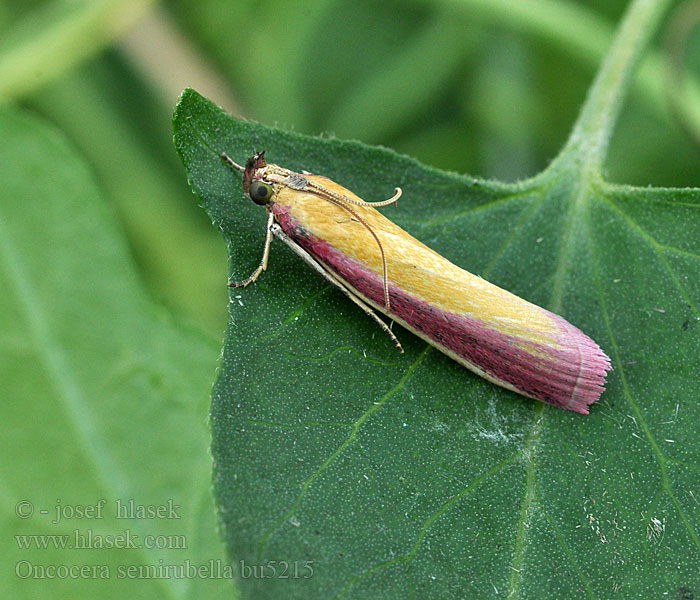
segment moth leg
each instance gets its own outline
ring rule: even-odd
[[[268,261],[270,247],[272,239],[272,228],[274,220],[274,214],[270,211],[268,214],[268,218],[266,228],[266,234],[262,259],[259,265],[250,276],[243,280],[238,281],[228,280],[228,287],[243,287],[255,281],[264,270],[266,270]]]
[[[232,169],[240,172],[244,172],[245,170],[244,166],[239,165],[228,156],[226,152],[222,152],[220,156],[224,163]]]
[[[309,254],[296,243],[287,236],[277,224],[273,224],[270,228],[271,232],[283,241],[299,256],[326,280],[338,288],[351,300],[376,322],[391,339],[401,354],[404,351],[399,341],[391,330],[381,318],[376,314],[372,308],[349,289],[338,279],[330,273]]]
[[[400,353],[405,353],[399,341],[388,326],[386,324],[376,313],[373,309],[340,282],[331,276],[327,275],[327,280],[333,283],[349,298],[379,325],[382,329],[391,339]]]

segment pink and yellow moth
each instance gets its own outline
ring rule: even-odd
[[[379,324],[403,353],[399,340],[373,309],[386,315],[475,373],[502,387],[561,408],[587,414],[589,405],[599,399],[604,389],[605,375],[611,368],[609,358],[592,339],[564,319],[458,267],[411,236],[375,209],[395,202],[402,193],[397,187],[392,198],[378,202],[366,202],[329,178],[304,172],[298,173],[264,161],[264,152],[256,152],[242,167],[223,153],[222,158],[228,166],[242,173],[243,191],[255,203],[266,207],[268,216],[263,256],[260,264],[246,280],[228,282],[234,288],[254,282],[266,268],[272,236],[279,238],[327,280],[341,290]]]

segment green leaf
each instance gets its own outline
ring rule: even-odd
[[[94,54],[125,31],[142,17],[154,0],[54,0],[32,11],[0,41],[0,98],[16,98],[38,89],[48,81],[55,79],[87,57]]]
[[[0,585],[1,597],[198,598],[219,597],[231,587],[226,579],[167,577],[120,578],[119,568],[157,567],[161,565],[208,565],[210,561],[224,561],[211,503],[206,410],[217,350],[214,342],[175,323],[148,299],[137,276],[113,214],[81,158],[64,139],[36,118],[5,107],[0,114],[0,290],[0,371],[4,446],[0,461],[3,495],[3,532],[8,570]],[[133,544],[149,544],[144,536],[179,536],[160,541],[183,549],[113,548],[75,549],[76,536],[125,536],[128,529]],[[117,500],[146,505],[179,505],[179,519],[117,519]],[[108,578],[102,579],[103,570],[76,578],[63,575],[32,576],[32,569],[52,566],[106,565]],[[66,518],[55,524],[57,506],[95,505],[104,498],[101,518]],[[48,539],[48,548],[21,548],[16,535],[66,536],[69,550],[53,548],[54,538]],[[19,502],[26,500],[34,506],[34,515],[23,520],[14,513]]]
[[[181,164],[172,147],[171,117],[160,102],[153,102],[141,82],[112,57],[106,57],[49,86],[31,99],[31,105],[64,132],[90,162],[106,199],[116,206],[128,242],[145,284],[155,299],[179,314],[199,323],[220,338],[225,318],[227,292],[219,279],[226,255],[216,231],[212,230],[206,216],[192,200],[192,194],[183,177]],[[75,97],[80,98],[80,119],[75,118]],[[133,101],[135,94],[142,99],[138,102]]]
[[[563,153],[541,175],[520,184],[504,184],[438,171],[384,149],[336,140],[312,138],[236,120],[190,89],[184,92],[174,115],[175,140],[192,186],[228,244],[232,277],[245,278],[259,262],[264,232],[265,213],[242,195],[239,178],[220,162],[222,150],[241,163],[256,149],[266,149],[269,162],[324,174],[368,200],[385,199],[397,185],[405,192],[397,207],[382,209],[399,225],[455,263],[560,314],[592,336],[610,354],[614,367],[601,400],[586,418],[525,399],[478,378],[405,331],[394,329],[407,351],[401,357],[377,327],[335,289],[331,289],[283,245],[273,244],[268,269],[253,286],[231,291],[230,316],[221,369],[213,392],[212,419],[215,487],[223,533],[245,598],[426,598],[499,597],[554,598],[671,597],[700,590],[700,450],[695,442],[700,371],[700,190],[636,188],[605,183],[600,172],[610,135],[634,66],[660,18],[665,3],[633,3]],[[289,565],[288,578],[278,577],[282,561]]]

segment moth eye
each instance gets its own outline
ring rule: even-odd
[[[268,184],[259,180],[251,182],[249,189],[249,196],[256,204],[265,205],[271,197],[273,193],[272,187]]]

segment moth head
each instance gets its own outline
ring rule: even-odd
[[[247,196],[257,204],[262,205],[267,205],[272,197],[274,192],[272,185],[264,180],[265,172],[267,165],[264,158],[265,150],[257,151],[247,160],[243,174],[242,184],[243,189]]]
[[[274,165],[266,163],[264,157],[265,151],[256,151],[246,162],[245,166],[241,166],[231,159],[225,152],[220,155],[223,161],[230,169],[242,172],[242,185],[244,193],[257,204],[264,206],[269,205],[282,180],[292,172]]]

